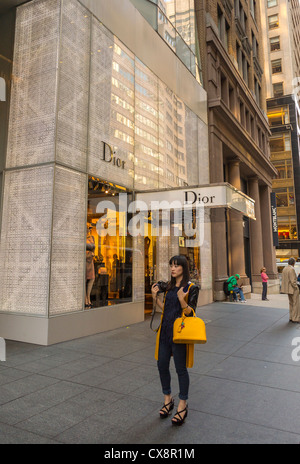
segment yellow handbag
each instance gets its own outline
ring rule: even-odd
[[[176,319],[174,323],[173,330],[173,342],[177,344],[204,344],[207,342],[206,333],[206,329],[205,324],[203,320],[196,316],[194,309],[193,312],[193,317],[186,317],[183,311],[182,317]]]

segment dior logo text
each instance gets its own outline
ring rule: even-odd
[[[116,152],[114,152],[112,146],[105,142],[102,142],[103,146],[102,156],[102,160],[108,163],[112,163],[113,165],[119,167],[117,168],[125,169],[125,161],[121,160],[120,158],[116,156]]]
[[[216,197],[214,196],[205,196],[198,194],[197,196],[197,193],[193,191],[186,191],[185,194],[185,203],[186,205],[191,204],[195,205],[197,203],[201,203],[205,205],[210,204],[212,205],[213,204]]]

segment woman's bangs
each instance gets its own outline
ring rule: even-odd
[[[183,267],[185,263],[185,259],[187,259],[183,256],[179,255],[180,256],[175,256],[170,259],[169,264],[170,265],[175,264],[173,265],[178,265]]]

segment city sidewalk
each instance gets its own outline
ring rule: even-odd
[[[101,334],[46,347],[7,341],[7,362],[0,362],[0,443],[93,443],[116,444],[179,444],[263,443],[268,444],[283,443],[298,444],[300,440],[300,361],[293,361],[292,353],[297,347],[292,345],[293,338],[300,337],[300,325],[289,323],[287,295],[270,295],[270,302],[263,302],[254,294],[252,300],[246,304],[232,303],[215,303],[198,309],[197,313],[207,324],[207,345],[196,345],[195,366],[190,372],[191,381],[188,418],[183,427],[172,427],[170,418],[163,421],[157,416],[162,403],[162,397],[154,353],[155,335],[149,328],[149,319],[142,323]],[[177,380],[172,361],[173,393],[178,404]]]

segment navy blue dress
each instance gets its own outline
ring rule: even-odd
[[[164,309],[164,314],[161,328],[160,341],[165,344],[171,344],[173,341],[173,327],[174,323],[177,318],[181,317],[182,313],[182,310],[180,302],[177,296],[178,291],[180,287],[175,287],[168,291],[166,297]],[[184,292],[187,292],[188,286],[184,288]]]

